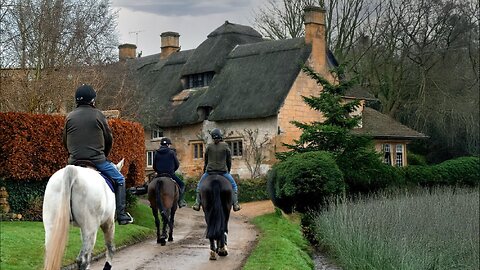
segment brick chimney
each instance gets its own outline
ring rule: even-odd
[[[133,44],[123,44],[118,46],[119,52],[119,59],[120,61],[124,61],[128,59],[132,59],[136,57],[136,50],[137,46]]]
[[[180,50],[179,42],[179,38],[181,36],[176,32],[165,32],[160,35],[161,37],[161,48],[160,59],[164,59],[170,56],[171,54]]]
[[[325,74],[328,70],[327,63],[327,54],[326,33],[325,14],[326,12],[324,8],[313,6],[308,6],[304,8],[305,39],[306,44],[311,44],[312,48],[312,52],[310,58],[310,64],[313,69],[317,72],[321,74]]]

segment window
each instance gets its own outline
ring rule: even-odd
[[[152,167],[153,165],[153,163],[154,151],[147,151],[146,153],[147,157],[147,159],[146,157],[147,162],[146,166],[148,167]]]
[[[403,165],[403,145],[401,144],[397,144],[396,147],[396,166],[402,167]]]
[[[163,137],[163,131],[162,131],[158,129],[155,129],[151,131],[151,139],[159,139]]]
[[[241,140],[234,140],[230,141],[226,141],[226,142],[229,146],[232,154],[232,156],[242,156],[243,154],[243,145]]]
[[[204,155],[203,144],[203,142],[199,142],[197,143],[193,143],[193,155],[194,159],[202,159]]]
[[[384,163],[391,165],[392,165],[391,158],[391,145],[389,144],[383,144],[382,146],[384,154],[384,160],[383,158]]]
[[[206,73],[201,73],[189,75],[187,77],[188,84],[188,88],[191,88],[208,86],[213,78],[214,72],[204,72]]]

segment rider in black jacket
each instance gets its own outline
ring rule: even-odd
[[[176,153],[171,147],[171,140],[168,138],[163,138],[159,149],[155,151],[154,158],[153,167],[155,171],[158,175],[163,174],[168,174],[171,178],[175,180],[179,186],[180,190],[178,204],[180,208],[187,206],[186,202],[184,199],[185,183],[174,173],[179,167],[179,162],[177,158]]]

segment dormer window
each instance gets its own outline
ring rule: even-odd
[[[193,88],[200,87],[204,87],[209,85],[213,78],[214,74],[214,72],[204,72],[206,73],[201,73],[189,75],[187,77],[188,89]]]

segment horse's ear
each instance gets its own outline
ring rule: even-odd
[[[116,165],[117,169],[120,171],[122,168],[124,164],[124,158],[122,158],[122,160],[118,163]]]

